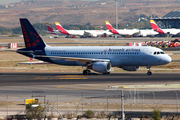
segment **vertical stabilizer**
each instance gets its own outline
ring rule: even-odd
[[[57,28],[61,33],[69,35],[69,33],[58,23],[60,22],[55,22]]]
[[[45,45],[46,46],[42,39],[31,24],[28,20],[29,19],[24,18],[20,18],[20,22],[21,26],[24,39],[24,42],[27,49],[32,50],[40,50],[44,49]]]
[[[154,20],[150,20],[151,25],[153,30],[162,34],[165,34],[165,32],[160,28],[159,27],[155,22]]]
[[[49,23],[46,23],[48,31],[52,34],[57,35],[54,31],[54,30],[50,25]]]
[[[114,34],[119,34],[119,32],[113,28],[113,26],[107,21],[105,21],[107,27],[109,31],[113,33]]]

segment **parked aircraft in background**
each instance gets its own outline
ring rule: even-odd
[[[150,36],[154,36],[158,34],[160,34],[152,29],[139,29],[140,33],[138,36],[144,36],[142,37]]]
[[[160,27],[156,24],[154,20],[150,20],[151,25],[153,30],[159,32],[161,34],[171,35],[180,36],[180,29],[170,28],[172,29],[164,29],[158,28]]]
[[[105,21],[107,27],[109,31],[113,33],[114,34],[123,35],[127,35],[136,36],[140,34],[138,33],[140,33],[138,29],[117,29],[119,30],[114,29],[112,25],[107,21]]]
[[[144,36],[142,37],[149,36],[153,36],[159,34],[159,33],[151,29],[117,29],[119,30],[114,29],[112,25],[107,21],[105,21],[107,27],[109,31],[115,34],[127,36],[127,35],[134,36]]]
[[[95,37],[108,35],[112,35],[112,33],[108,31],[102,30],[67,30],[62,27],[58,22],[55,22],[57,29],[62,33],[68,35],[75,35],[83,37],[92,36],[90,37]]]
[[[139,70],[140,66],[147,66],[148,70],[147,75],[151,75],[153,73],[149,70],[151,66],[163,65],[168,63],[171,62],[171,57],[163,52],[161,49],[153,47],[147,46],[50,46],[44,43],[42,39],[31,24],[26,18],[21,18],[20,21],[21,26],[25,44],[26,48],[18,49],[17,52],[28,57],[35,58],[44,61],[56,64],[71,66],[84,66],[87,68],[83,72],[84,75],[88,75],[91,73],[89,69],[105,74],[109,74],[112,68],[112,67],[116,67],[121,68],[124,70],[131,71],[135,71]]]
[[[50,23],[46,23],[48,31],[49,32],[52,34],[57,35],[61,35],[63,34],[58,31],[59,30],[55,30],[48,24]]]

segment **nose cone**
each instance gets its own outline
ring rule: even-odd
[[[168,55],[164,57],[162,61],[163,61],[164,64],[167,64],[171,62],[172,60],[170,56]]]

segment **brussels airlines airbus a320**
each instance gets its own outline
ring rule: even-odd
[[[141,66],[147,66],[148,70],[147,75],[151,75],[150,67],[153,66],[168,64],[170,61],[171,63],[171,57],[164,53],[161,49],[148,46],[58,46],[60,47],[54,46],[50,46],[44,43],[40,36],[39,35],[28,20],[25,18],[21,18],[20,21],[21,26],[25,44],[26,48],[18,49],[17,52],[26,56],[38,59],[44,61],[56,64],[71,66],[86,66],[86,70],[82,71],[84,75],[88,75],[91,73],[89,69],[105,74],[109,74],[111,70],[112,67],[118,67],[128,71],[137,71],[140,67]]]

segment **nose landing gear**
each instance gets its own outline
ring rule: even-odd
[[[147,74],[148,75],[152,75],[151,69],[150,71],[151,66],[147,66],[148,71]]]

